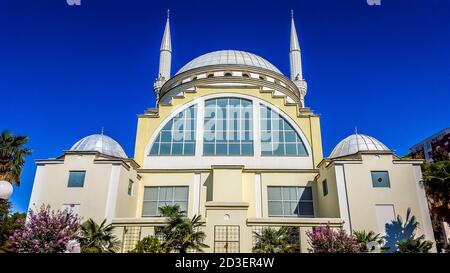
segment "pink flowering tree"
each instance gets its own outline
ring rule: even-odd
[[[351,234],[347,234],[343,228],[333,230],[328,223],[326,226],[315,227],[313,231],[309,231],[306,233],[311,247],[308,251],[315,253],[355,253],[360,252],[361,248],[355,237]]]
[[[80,218],[69,211],[51,211],[49,206],[42,206],[37,212],[30,210],[27,220],[23,228],[15,231],[9,239],[11,248],[16,252],[31,253],[59,253],[66,252],[69,245],[75,240],[79,238],[81,228],[80,225]]]

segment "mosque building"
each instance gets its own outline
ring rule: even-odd
[[[29,209],[35,209],[45,203],[56,209],[71,209],[85,220],[92,217],[98,223],[104,219],[115,226],[115,231],[122,243],[121,252],[132,250],[138,240],[154,233],[155,229],[165,224],[165,219],[160,217],[158,208],[165,205],[178,204],[190,217],[201,215],[204,222],[203,229],[206,234],[206,252],[228,253],[237,252],[251,252],[255,242],[254,233],[266,227],[292,226],[297,230],[299,249],[307,253],[308,245],[306,232],[317,226],[328,224],[333,227],[343,227],[347,232],[362,230],[385,234],[385,225],[400,215],[404,216],[409,207],[420,223],[417,235],[424,234],[427,240],[434,240],[424,189],[420,185],[422,160],[400,158],[390,149],[373,137],[357,133],[350,135],[339,143],[328,157],[323,157],[320,120],[320,116],[307,107],[307,85],[302,71],[301,50],[293,17],[291,21],[290,46],[290,75],[286,76],[276,67],[264,58],[251,53],[237,50],[223,50],[207,53],[192,60],[175,73],[171,73],[172,48],[169,18],[167,20],[160,50],[159,73],[154,84],[157,106],[146,110],[138,116],[134,156],[130,158],[115,140],[103,134],[90,135],[80,140],[58,157],[36,161],[37,169]]]

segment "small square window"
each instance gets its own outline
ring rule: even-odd
[[[82,187],[84,186],[85,174],[87,172],[83,171],[71,171],[70,170],[69,175],[68,187]]]
[[[127,191],[129,196],[132,196],[133,194],[133,186],[134,182],[131,180],[129,180],[128,188]]]
[[[390,184],[389,175],[387,171],[372,171],[371,174],[372,179],[372,183],[373,187],[390,187]]]
[[[322,181],[323,195],[324,196],[328,195],[328,188],[327,181],[326,179]]]

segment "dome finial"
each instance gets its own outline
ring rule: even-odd
[[[170,9],[167,9],[167,19],[171,18],[170,17]]]
[[[295,10],[291,9],[291,19],[295,18],[294,17],[294,11]]]

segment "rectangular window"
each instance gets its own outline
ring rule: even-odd
[[[129,180],[128,187],[127,191],[129,196],[132,196],[133,194],[133,186],[134,182],[131,180]]]
[[[326,179],[322,181],[323,195],[324,196],[328,195],[328,188],[327,181]]]
[[[157,187],[145,187],[144,191],[144,195],[142,215],[143,217],[160,216],[159,208],[169,205],[179,204],[181,210],[187,212],[188,206],[188,186],[161,186]]]
[[[82,187],[84,186],[85,174],[87,172],[83,171],[70,171],[69,174],[68,187]]]
[[[390,184],[389,175],[387,171],[372,171],[371,174],[372,179],[372,183],[373,187],[385,187],[389,188],[390,186]]]
[[[268,207],[269,217],[313,217],[314,215],[312,192],[312,188],[310,187],[279,186],[268,186]]]
[[[203,137],[204,141],[203,152],[205,156],[249,156],[253,155],[253,126],[252,113],[253,111],[252,102],[248,100],[235,98],[218,98],[205,101],[204,135]]]

